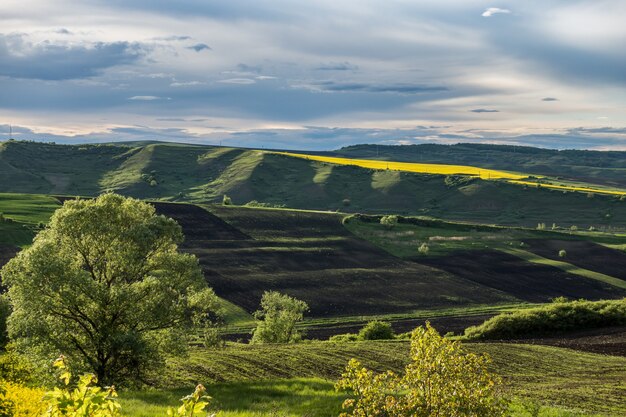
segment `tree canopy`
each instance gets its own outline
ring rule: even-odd
[[[301,335],[295,327],[296,323],[302,320],[305,312],[309,310],[308,306],[305,302],[289,296],[275,291],[265,291],[261,300],[261,309],[254,313],[255,319],[260,320],[253,334],[252,343],[285,343],[294,342],[300,340]]]
[[[70,200],[54,213],[48,226],[37,235],[32,246],[22,251],[1,270],[2,280],[9,288],[8,292],[13,308],[8,324],[9,335],[21,350],[48,359],[63,354],[69,357],[72,363],[94,372],[102,385],[127,379],[142,379],[147,371],[163,363],[162,352],[182,352],[186,346],[186,330],[216,307],[217,298],[204,280],[196,257],[178,252],[177,245],[183,241],[182,229],[173,219],[156,215],[154,207],[141,201],[114,194],[104,194],[94,200]]]

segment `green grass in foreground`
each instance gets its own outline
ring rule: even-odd
[[[165,408],[178,404],[179,399],[190,392],[196,383],[204,383],[215,400],[216,408],[222,410],[224,416],[337,416],[344,394],[334,392],[333,383],[340,375],[348,360],[353,357],[361,359],[366,366],[379,371],[387,369],[401,370],[408,359],[408,342],[400,341],[345,343],[317,342],[292,345],[230,345],[222,350],[193,350],[189,359],[171,361],[168,373],[161,376],[166,386],[149,391],[120,393],[124,409],[128,417],[150,417],[164,414]],[[524,412],[522,404],[535,400],[544,406],[541,416],[601,415],[620,416],[626,414],[626,405],[622,400],[626,392],[626,358],[585,353],[562,348],[528,345],[475,343],[465,345],[469,351],[489,353],[493,360],[493,370],[504,378],[506,396],[514,399],[511,410],[513,416],[531,416]]]
[[[213,384],[208,388],[214,401],[210,410],[219,412],[218,416],[229,417],[293,417],[301,416],[318,417],[335,417],[340,414],[342,401],[347,397],[344,393],[336,392],[332,382],[314,378],[296,378],[292,379]],[[177,406],[181,397],[189,394],[189,390],[179,389],[161,390],[130,392],[123,394],[121,399],[123,415],[129,417],[150,417],[165,416],[168,407]],[[540,416],[545,417],[600,416],[597,414],[592,414],[556,407],[542,406]],[[524,405],[530,401],[515,398],[510,407],[510,417],[531,417]]]
[[[402,369],[408,359],[409,344],[405,341],[372,341],[347,343],[314,342],[291,345],[231,345],[221,350],[194,349],[188,359],[171,361],[168,372],[161,376],[164,390],[186,387],[182,392],[190,391],[196,383],[239,384],[246,382],[270,381],[298,378],[314,378],[333,381],[338,378],[350,358],[359,358],[366,366],[379,371],[390,369],[397,371]],[[626,404],[622,400],[626,394],[626,358],[594,354],[547,346],[497,343],[470,343],[465,345],[470,352],[487,352],[493,358],[493,370],[504,378],[507,396],[528,399],[535,399],[545,405],[617,416],[626,414]]]

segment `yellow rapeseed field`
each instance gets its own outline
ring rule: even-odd
[[[446,175],[467,175],[479,177],[485,180],[504,180],[513,184],[532,186],[538,186],[537,182],[527,180],[530,175],[527,174],[488,169],[473,166],[400,162],[377,160],[355,159],[285,152],[274,152],[279,154],[308,160],[340,165],[351,165],[369,169],[384,170],[388,169],[391,170],[418,173]],[[626,191],[569,185],[546,184],[542,183],[539,187],[559,190],[616,195],[626,195]],[[534,175],[538,178],[545,178],[545,177]]]
[[[316,161],[342,165],[353,165],[370,169],[384,170],[386,169],[400,171],[419,173],[450,175],[470,175],[479,177],[483,179],[522,179],[527,177],[527,175],[513,173],[470,166],[438,164],[431,164],[400,162],[373,160],[356,159],[311,155],[282,152],[279,154],[295,157]]]

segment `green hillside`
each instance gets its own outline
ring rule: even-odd
[[[335,155],[354,158],[378,159],[409,162],[475,165],[487,168],[517,171],[540,175],[551,175],[581,181],[621,187],[626,186],[626,152],[619,151],[559,150],[518,146],[475,144],[465,144],[451,145],[428,144],[391,146],[357,145],[346,147],[331,153]]]
[[[576,225],[580,228],[626,228],[626,201],[617,197],[554,190],[460,177],[368,169],[351,166],[339,166],[255,150],[176,144],[63,145],[11,141],[0,144],[0,192],[14,192],[65,195],[95,195],[108,190],[145,199],[198,202],[203,203],[220,201],[225,193],[238,205],[252,200],[295,208],[359,212],[412,214],[482,223],[534,226],[539,222],[567,226]],[[449,161],[489,166],[489,161],[462,160],[456,161],[453,154]],[[411,158],[408,151],[404,159]]]

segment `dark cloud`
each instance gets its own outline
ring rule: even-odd
[[[498,113],[499,111],[500,110],[491,109],[477,108],[479,109],[474,109],[470,110],[470,112],[477,113]]]
[[[189,49],[193,50],[197,52],[200,52],[204,50],[209,50],[213,49],[206,44],[204,43],[197,43],[197,44],[187,47],[187,49]]]
[[[185,35],[172,35],[170,36],[153,38],[154,40],[169,41],[183,41],[193,39],[189,36]]]
[[[54,31],[56,32],[54,33],[66,35],[71,35],[72,33],[72,32],[65,28],[60,28]]]
[[[13,78],[52,80],[66,80],[92,77],[99,74],[105,69],[119,65],[136,63],[147,51],[141,44],[126,42],[114,42],[110,43],[100,42],[81,45],[56,44],[50,41],[38,43],[31,43],[25,35],[8,35],[0,34],[0,75]]]
[[[410,84],[378,84],[356,83],[342,83],[331,81],[314,82],[311,86],[315,89],[331,92],[358,92],[381,93],[414,94],[428,93],[449,91],[447,87],[439,86],[418,85]]]
[[[322,65],[316,68],[317,70],[324,71],[354,71],[358,69],[358,66],[352,64],[348,62],[344,62],[342,63],[331,63]]]
[[[239,63],[237,66],[237,71],[235,72],[246,73],[260,73],[262,70],[261,66],[248,65],[243,63]]]
[[[552,97],[544,97],[546,98],[542,98],[541,100],[547,102],[556,101],[560,101],[556,98]]]

